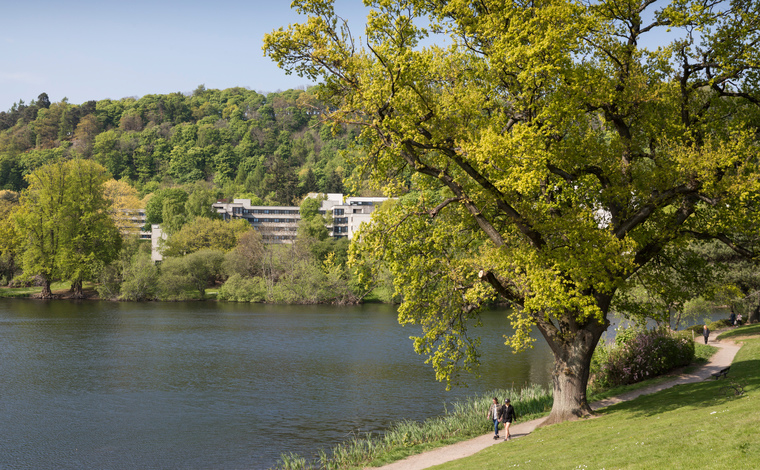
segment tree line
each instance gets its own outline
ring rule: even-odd
[[[260,205],[299,205],[308,192],[344,192],[343,178],[355,170],[348,158],[354,151],[355,131],[349,126],[324,125],[321,118],[327,107],[306,90],[293,90],[265,95],[241,88],[211,91],[200,85],[192,94],[177,93],[72,104],[65,99],[53,103],[44,92],[28,104],[21,101],[0,115],[0,227],[5,235],[0,243],[0,278],[3,284],[42,284],[44,297],[51,296],[50,283],[58,279],[71,281],[73,295],[81,297],[83,281],[98,282],[102,297],[135,300],[205,297],[205,286],[224,283],[233,274],[239,286],[258,276],[267,288],[253,296],[237,295],[231,284],[223,290],[229,299],[300,302],[355,302],[360,296],[352,290],[335,296],[336,284],[350,285],[345,263],[347,243],[328,239],[324,221],[314,223],[315,210],[303,223],[307,227],[294,246],[265,246],[250,229],[219,221],[210,205],[220,199],[247,198]],[[159,268],[151,265],[146,244],[118,235],[131,227],[128,220],[134,209],[145,209],[148,225],[158,223],[169,236],[165,248],[166,262]],[[249,254],[240,258],[260,266],[241,268],[238,263],[220,261],[236,248]],[[316,284],[327,282],[326,275],[332,276],[332,287],[322,289]],[[205,285],[197,270],[205,266]],[[312,288],[297,287],[308,278]],[[251,253],[260,255],[254,263]],[[364,195],[373,195],[359,186]]]
[[[322,125],[321,117],[327,108],[308,91],[292,90],[265,95],[242,88],[218,90],[200,86],[190,94],[176,93],[71,104],[65,99],[52,103],[44,92],[28,104],[20,101],[9,110],[0,113],[0,188],[17,192],[27,187],[26,176],[42,165],[64,158],[80,158],[98,162],[117,180],[129,182],[143,196],[163,187],[202,181],[212,182],[227,196],[246,194],[263,204],[296,204],[307,192],[344,192],[343,181],[354,169],[347,156],[356,151],[353,147],[355,132],[350,127]]]
[[[218,299],[233,301],[292,303],[356,303],[365,298],[375,286],[367,288],[358,282],[348,265],[348,240],[329,237],[327,217],[319,213],[320,198],[305,198],[301,204],[301,217],[295,243],[274,245],[264,243],[261,235],[246,220],[224,221],[213,211],[211,205],[221,193],[210,184],[197,183],[158,190],[148,198],[146,214],[166,228],[167,238],[159,243],[164,262],[157,264],[152,261],[150,240],[140,240],[137,235],[124,233],[137,197],[137,190],[122,181],[113,180],[103,166],[89,159],[62,159],[39,167],[26,177],[28,185],[20,194],[6,190],[0,191],[0,281],[1,285],[36,284],[42,286],[41,298],[52,298],[51,282],[61,280],[70,282],[71,297],[82,297],[84,282],[92,282],[101,298],[136,301],[205,299],[207,288],[220,288]]]

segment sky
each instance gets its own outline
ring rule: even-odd
[[[222,89],[240,86],[264,93],[312,85],[309,81],[296,75],[287,75],[262,53],[263,36],[275,29],[306,20],[290,9],[291,0],[20,0],[3,2],[0,29],[0,111],[8,111],[19,99],[28,104],[42,93],[47,93],[51,102],[58,102],[65,98],[74,105],[93,100],[139,97],[147,94],[190,93],[200,85],[210,88]],[[338,15],[348,20],[354,32],[362,35],[366,12],[361,0],[335,0],[335,10]]]
[[[290,0],[133,0],[127,1],[97,0],[25,0],[3,3],[0,27],[0,111],[8,111],[19,99],[28,104],[45,91],[52,103],[67,98],[69,103],[80,104],[89,100],[115,99],[176,92],[190,93],[202,84],[207,88],[222,89],[239,86],[265,93],[311,85],[309,81],[296,75],[288,76],[262,53],[263,36],[273,30],[306,19],[290,9]],[[361,0],[337,0],[335,12],[363,30],[364,8]]]

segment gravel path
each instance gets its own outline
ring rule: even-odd
[[[670,380],[590,404],[591,408],[595,410],[633,399],[639,396],[654,393],[676,385],[697,382],[710,378],[712,374],[726,367],[730,366],[740,346],[728,341],[719,342],[711,339],[709,344],[720,348],[707,364],[692,373],[679,375]],[[493,445],[503,443],[503,440],[493,440],[493,434],[489,433],[475,438],[448,446],[435,449],[380,467],[368,467],[368,470],[420,470],[451,461],[470,456]],[[513,424],[510,428],[511,438],[517,438],[527,435],[535,429],[545,418],[540,418],[535,420]],[[711,337],[717,337],[717,331]],[[701,336],[697,340],[702,341]]]

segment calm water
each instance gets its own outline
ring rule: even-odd
[[[530,382],[549,384],[551,355],[543,340],[525,354],[512,355],[503,344],[502,335],[510,331],[504,312],[489,312],[477,333],[483,337],[482,379],[469,378],[470,387],[446,392],[444,385],[435,381],[432,369],[413,350],[409,336],[418,332],[415,328],[398,326],[393,308],[381,305],[342,308],[246,305],[218,303],[128,303],[0,300],[0,469],[265,469],[273,465],[282,452],[294,451],[308,456],[343,440],[353,432],[382,431],[392,422],[403,419],[421,420],[442,412],[444,403],[473,393]]]

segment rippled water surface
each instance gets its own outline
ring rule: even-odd
[[[502,335],[510,331],[503,311],[488,312],[476,332],[483,337],[482,379],[468,378],[470,387],[446,392],[444,385],[435,381],[432,369],[413,350],[409,336],[418,332],[415,328],[398,326],[393,308],[381,305],[342,308],[246,305],[218,303],[127,303],[14,300],[0,299],[0,469],[265,469],[273,465],[281,453],[292,451],[308,455],[344,439],[353,432],[382,431],[392,422],[402,419],[420,420],[443,412],[444,403],[473,393],[530,382],[548,384],[551,356],[543,341],[525,354],[513,355],[503,345]]]

